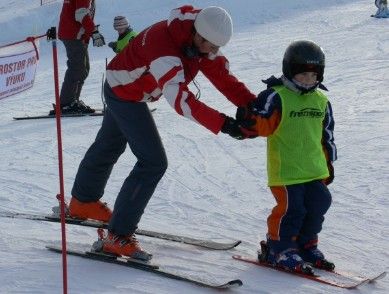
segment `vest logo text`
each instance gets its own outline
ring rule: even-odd
[[[324,112],[319,109],[315,108],[305,108],[298,111],[293,111],[295,110],[290,111],[290,115],[288,115],[292,118],[301,117],[316,118],[320,118],[324,117]]]

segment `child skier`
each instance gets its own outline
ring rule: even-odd
[[[318,234],[321,230],[324,216],[331,204],[331,195],[326,186],[332,182],[334,176],[332,162],[337,159],[336,148],[333,135],[334,123],[331,105],[327,98],[318,88],[328,90],[322,85],[325,62],[325,55],[321,48],[313,42],[304,40],[291,43],[284,54],[283,63],[283,74],[279,79],[273,76],[263,82],[267,85],[267,89],[260,93],[251,108],[251,112],[254,116],[256,121],[255,128],[260,136],[267,137],[267,148],[268,184],[277,203],[267,220],[268,225],[267,242],[262,241],[259,259],[278,267],[293,271],[308,273],[313,273],[312,265],[319,268],[334,269],[334,264],[326,260],[323,254],[318,248]],[[236,118],[247,116],[241,107]]]
[[[116,16],[114,19],[113,27],[118,33],[118,40],[115,42],[111,42],[107,45],[111,48],[112,48],[115,53],[119,53],[131,40],[137,36],[137,32],[133,31],[133,30],[129,24],[127,18],[124,16]]]

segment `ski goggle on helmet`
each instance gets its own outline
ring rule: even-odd
[[[283,60],[283,64],[282,69],[284,76],[290,80],[292,80],[295,75],[299,73],[306,72],[313,72],[317,73],[317,78],[319,82],[323,81],[324,70],[325,66],[325,55],[321,47],[315,43],[311,41],[307,40],[299,40],[291,43],[287,48],[284,55]]]

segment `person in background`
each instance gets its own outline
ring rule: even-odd
[[[389,17],[389,13],[387,5],[387,0],[375,0],[375,4],[378,9],[375,15],[371,15],[377,18],[387,18]]]
[[[219,49],[230,41],[233,31],[233,24],[229,14],[224,8],[212,6],[200,10],[188,5],[172,10],[169,19],[155,23],[140,33],[108,64],[104,91],[107,107],[101,127],[94,142],[89,148],[79,166],[72,190],[72,196],[69,206],[69,216],[84,219],[88,218],[103,221],[109,221],[108,232],[100,230],[94,248],[111,254],[128,256],[144,260],[151,260],[151,254],[143,250],[135,236],[135,231],[147,205],[168,165],[164,147],[152,115],[146,103],[158,100],[163,95],[175,112],[206,128],[214,134],[225,133],[236,139],[243,139],[257,136],[249,127],[245,127],[234,119],[206,105],[200,98],[200,89],[197,96],[188,87],[199,71],[235,106],[245,107],[257,97],[242,83],[238,80],[229,69],[229,62]],[[100,200],[114,165],[125,150],[127,143],[137,159],[136,164],[125,180],[116,199],[113,212]],[[242,123],[248,123],[243,119]]]
[[[126,17],[124,16],[116,16],[114,19],[113,27],[118,33],[118,37],[117,41],[108,43],[108,46],[113,49],[114,53],[118,53],[123,50],[123,49],[132,39],[136,37],[137,33],[137,32],[133,31]]]
[[[63,43],[65,47],[67,56],[67,68],[61,90],[60,94],[61,112],[65,114],[74,113],[92,113],[96,111],[85,104],[80,98],[82,87],[89,73],[90,68],[88,50],[88,44],[91,37],[93,41],[93,46],[101,47],[105,44],[104,37],[99,33],[98,28],[93,21],[95,13],[95,0],[69,0],[64,1],[60,17],[58,33],[58,37]],[[55,114],[55,104],[54,110],[50,111],[51,115]]]
[[[325,215],[331,204],[332,198],[327,186],[334,180],[334,172],[332,163],[337,159],[337,151],[334,142],[334,121],[331,104],[326,96],[320,89],[327,90],[322,84],[325,65],[325,56],[322,48],[312,41],[300,40],[291,43],[285,51],[282,68],[283,74],[279,79],[273,76],[263,81],[268,88],[260,93],[250,109],[256,120],[255,128],[260,136],[267,137],[267,162],[268,184],[276,201],[276,205],[267,220],[268,227],[267,241],[262,241],[258,258],[275,266],[289,270],[311,274],[313,270],[312,266],[329,270],[334,269],[334,264],[325,259],[324,255],[318,248],[318,235],[321,230]],[[244,109],[237,112],[237,119],[242,116]]]

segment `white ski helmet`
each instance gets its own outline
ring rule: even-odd
[[[232,36],[233,30],[233,26],[231,17],[227,11],[223,8],[214,6],[210,6],[201,10],[198,14],[195,20],[194,25],[196,30],[203,38],[217,46],[223,46],[228,43]]]

